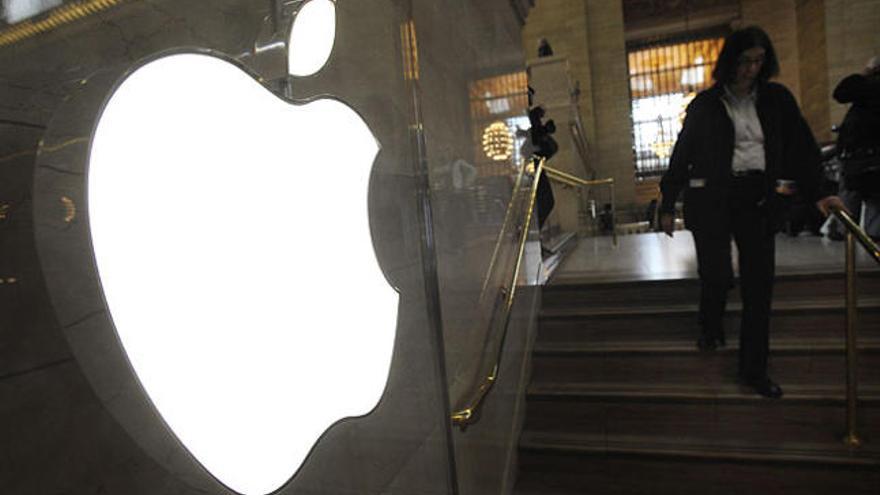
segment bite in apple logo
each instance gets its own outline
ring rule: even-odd
[[[367,211],[367,191],[378,143],[360,116],[340,101],[325,97],[299,106],[274,94],[233,63],[207,54],[187,53],[161,57],[138,68],[124,79],[107,102],[92,139],[87,180],[88,215],[97,269],[110,315],[134,372],[159,413],[190,453],[223,484],[242,494],[264,494],[277,490],[294,475],[321,434],[338,419],[367,414],[378,402],[387,381],[396,327],[398,295],[385,279],[374,254]],[[333,14],[334,4],[328,0],[313,0],[304,6],[292,28],[291,50],[308,50],[313,44],[297,37],[314,21],[308,11]],[[331,52],[317,56],[322,66]]]

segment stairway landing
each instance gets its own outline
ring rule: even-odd
[[[637,281],[697,278],[696,258],[691,232],[677,231],[672,239],[661,233],[646,233],[619,237],[619,245],[614,248],[610,237],[582,238],[554,274],[551,284],[624,281]],[[844,271],[845,243],[832,241],[826,238],[806,235],[795,237],[779,234],[776,239],[776,263],[778,275],[814,273],[840,273]],[[861,247],[857,246],[857,267],[861,270],[878,270],[877,265],[869,258]]]

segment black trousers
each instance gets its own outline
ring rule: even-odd
[[[546,220],[549,216],[555,204],[554,193],[553,195],[552,187],[546,173],[545,173],[540,176],[536,193],[536,201],[539,229],[542,228]]]
[[[693,231],[698,261],[698,269],[701,282],[700,319],[702,332],[710,337],[723,332],[722,323],[727,301],[727,294],[732,286],[733,274],[731,255],[731,237],[737,245],[741,296],[743,304],[739,351],[739,374],[747,380],[766,377],[769,348],[769,323],[775,266],[775,231],[766,207],[766,184],[763,174],[732,178],[729,194],[729,209],[723,213],[719,222]]]

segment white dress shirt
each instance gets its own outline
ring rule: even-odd
[[[725,93],[722,97],[722,101],[733,124],[735,132],[735,143],[732,164],[732,172],[740,172],[751,170],[757,170],[764,171],[766,167],[765,162],[764,137],[756,109],[756,95],[755,90],[743,97],[736,96],[730,89],[725,86]]]

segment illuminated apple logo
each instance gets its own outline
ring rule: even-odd
[[[376,406],[387,381],[396,326],[397,295],[384,278],[374,254],[367,214],[367,192],[372,165],[378,151],[377,142],[363,120],[344,103],[325,97],[299,106],[272,93],[236,65],[211,55],[188,53],[162,57],[144,65],[125,78],[108,101],[94,133],[88,172],[88,212],[96,262],[107,304],[122,345],[139,380],[163,419],[193,456],[222,483],[241,494],[264,494],[277,490],[293,476],[320,435],[338,419],[367,414]],[[333,2],[314,0],[303,7],[292,28],[291,72],[308,74],[308,64],[295,56],[296,51],[316,45],[299,37],[310,30],[325,37],[333,29],[313,29],[326,14],[335,22]],[[331,52],[319,53],[319,69]]]

